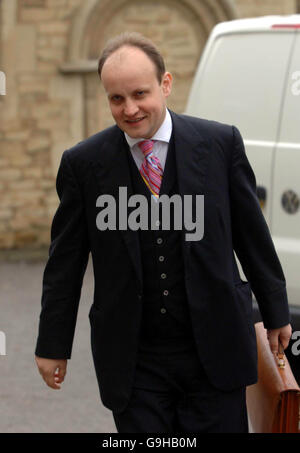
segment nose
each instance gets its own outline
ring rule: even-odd
[[[136,115],[139,109],[137,105],[134,101],[129,99],[128,101],[127,99],[124,108],[124,114],[129,117],[132,117]]]

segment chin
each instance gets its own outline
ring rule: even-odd
[[[125,131],[130,137],[135,138],[148,138],[149,136],[148,131],[133,129],[129,128],[125,128],[127,129],[124,129],[124,133]]]
[[[126,130],[123,131],[125,132],[132,138],[146,138],[143,134],[142,132],[134,131],[126,129]]]
[[[127,133],[130,137],[135,138],[149,138],[153,135],[149,135],[151,134],[151,131],[149,131],[149,128],[145,127],[147,125],[143,124],[137,125],[131,127],[126,124],[122,124],[123,127],[121,127],[122,130]]]

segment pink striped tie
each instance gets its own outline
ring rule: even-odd
[[[145,158],[140,169],[141,176],[151,192],[154,196],[158,198],[162,179],[163,171],[159,159],[155,157],[152,150],[153,150],[154,140],[145,140],[137,144],[143,152]]]

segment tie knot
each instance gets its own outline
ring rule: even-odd
[[[143,153],[146,158],[150,153],[151,153],[153,148],[154,142],[153,140],[146,140],[139,142],[138,145]]]

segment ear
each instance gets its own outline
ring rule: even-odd
[[[167,97],[171,94],[173,78],[170,72],[166,72],[163,77],[162,79],[162,83],[161,84],[163,93],[165,97]]]

